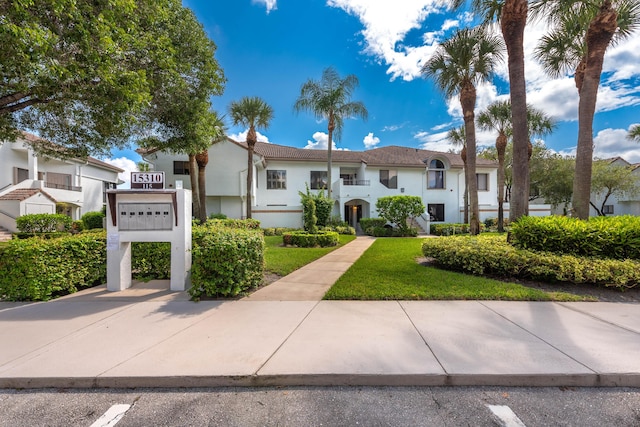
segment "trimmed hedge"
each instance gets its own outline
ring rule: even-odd
[[[430,234],[440,236],[447,236],[465,234],[469,234],[469,224],[459,223],[430,223]],[[480,223],[480,232],[485,231],[486,227],[486,223]]]
[[[88,212],[82,215],[81,220],[83,224],[85,230],[96,229],[103,229],[103,219],[105,218],[105,214],[101,212],[97,211],[95,212]]]
[[[256,230],[260,229],[260,221],[255,219],[243,219],[245,220],[237,219],[209,219],[202,225],[209,227],[214,227],[219,226],[231,228],[248,229]]]
[[[11,301],[39,301],[48,300],[56,296],[75,292],[79,289],[106,283],[106,234],[90,233],[50,240],[38,239],[12,240],[0,248],[0,298]]]
[[[138,280],[147,281],[157,279],[169,279],[171,268],[171,242],[132,242],[132,277]]]
[[[326,247],[337,246],[339,242],[339,233],[332,231],[320,231],[317,233],[312,234],[304,231],[298,231],[292,232],[283,233],[283,244],[300,247]]]
[[[632,288],[640,284],[640,262],[632,260],[615,260],[573,256],[519,249],[509,244],[503,236],[488,236],[454,236],[435,239],[427,239],[423,242],[422,251],[425,256],[434,258],[440,266],[449,269],[479,275],[492,275],[508,278],[512,277],[550,282],[584,283],[622,288]]]
[[[20,216],[16,220],[16,226],[20,232],[30,233],[70,232],[72,225],[72,220],[69,216],[61,214],[29,214]]]
[[[511,225],[510,242],[518,248],[582,256],[621,259],[633,259],[640,260],[640,217],[630,216],[594,217],[586,221],[562,216],[538,217],[528,217],[524,216]]]
[[[233,297],[258,287],[262,283],[264,266],[264,237],[262,231],[258,229],[224,226],[218,223],[207,221],[206,225],[193,227],[193,261],[191,273],[192,286],[189,290],[190,295],[197,300],[203,297]],[[249,227],[253,227],[253,222],[248,222]],[[240,225],[237,221],[233,225]]]

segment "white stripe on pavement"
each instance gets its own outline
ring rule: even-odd
[[[132,406],[128,404],[118,404],[112,406],[96,421],[89,427],[107,427],[114,426],[125,414]]]
[[[487,405],[487,406],[502,424],[502,426],[507,427],[526,427],[525,425],[509,407],[504,405]]]

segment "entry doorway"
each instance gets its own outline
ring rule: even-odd
[[[362,217],[362,205],[344,205],[344,217],[346,222],[352,227],[356,228],[357,224]]]

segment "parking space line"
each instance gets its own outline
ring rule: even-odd
[[[494,415],[501,423],[502,427],[526,427],[525,425],[517,416],[511,409],[509,406],[501,405],[487,405]]]
[[[107,427],[114,426],[125,414],[131,407],[133,405],[125,404],[117,404],[112,406],[97,420],[89,427]]]

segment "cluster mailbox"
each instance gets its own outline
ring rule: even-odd
[[[171,242],[171,260],[170,289],[174,291],[184,291],[190,284],[191,256],[192,243],[191,228],[191,191],[183,189],[166,190],[162,189],[145,189],[115,190],[107,190],[107,291],[119,291],[131,287],[131,242]]]
[[[173,227],[173,211],[171,203],[118,203],[118,230],[123,231],[148,230],[171,230]]]

